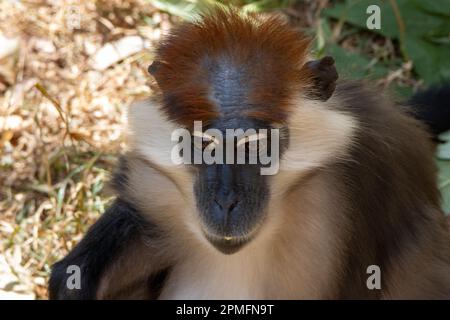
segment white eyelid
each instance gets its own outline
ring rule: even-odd
[[[249,136],[245,136],[242,140],[241,138],[237,143],[237,146],[239,146],[246,143],[247,142],[260,140],[266,138],[267,138],[267,134],[263,133],[257,133]]]
[[[193,134],[195,136],[204,139],[204,141],[210,141],[217,145],[219,144],[219,140],[213,136],[210,135],[206,133],[198,131],[194,131]]]

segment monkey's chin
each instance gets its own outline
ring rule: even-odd
[[[246,237],[242,236],[238,237],[222,237],[211,235],[204,231],[205,238],[212,244],[212,246],[222,253],[228,255],[238,252],[241,249],[251,240],[251,237]]]

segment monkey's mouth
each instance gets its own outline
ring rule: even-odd
[[[206,238],[215,248],[224,254],[228,254],[227,255],[235,253],[247,244],[253,237],[245,236],[234,236],[226,237],[228,236],[221,237],[212,235],[205,231],[203,231]]]
[[[262,226],[265,219],[265,212],[258,214],[258,219],[254,219],[250,224],[247,219],[246,223],[237,223],[233,224],[227,223],[222,224],[212,223],[208,223],[200,218],[200,228],[204,236],[213,247],[222,253],[229,255],[235,253],[240,250],[257,236]]]

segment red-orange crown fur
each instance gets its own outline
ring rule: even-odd
[[[161,62],[155,76],[163,95],[163,107],[169,118],[190,127],[194,120],[206,121],[221,115],[210,95],[210,78],[208,66],[220,60],[226,59],[238,68],[250,70],[247,74],[249,89],[246,103],[242,110],[245,115],[280,124],[285,121],[290,108],[289,102],[293,92],[308,84],[308,75],[302,70],[309,48],[309,41],[302,33],[290,26],[282,18],[275,16],[264,18],[255,15],[243,14],[234,9],[215,9],[196,22],[186,22],[173,29],[156,50],[155,61]]]

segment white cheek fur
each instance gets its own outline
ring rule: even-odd
[[[289,128],[289,133],[290,139],[288,148],[281,159],[280,170],[289,171],[303,172],[326,165],[331,161],[339,160],[344,156],[346,151],[351,144],[354,138],[354,133],[357,126],[357,120],[347,114],[333,110],[333,104],[337,103],[332,99],[328,102],[322,102],[299,98],[296,108],[290,117]]]
[[[151,100],[146,100],[134,104],[130,107],[128,115],[130,147],[137,151],[149,160],[163,167],[172,167],[177,166],[170,154],[177,143],[171,140],[172,134],[178,128],[164,116],[157,103]]]

